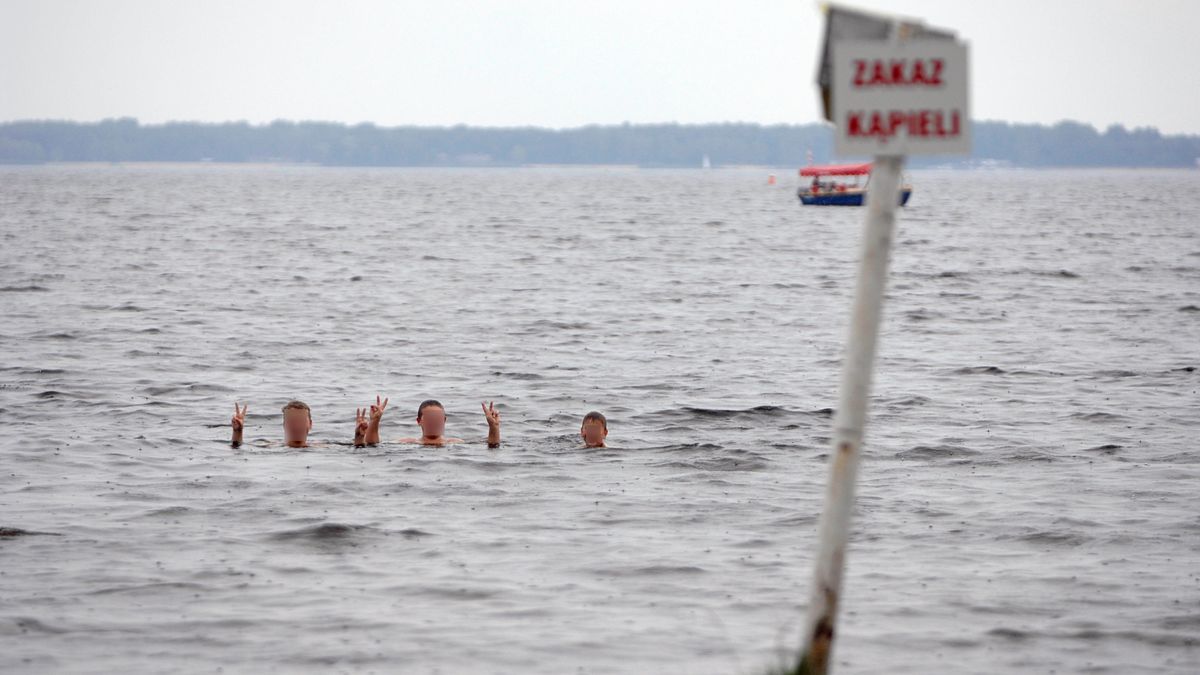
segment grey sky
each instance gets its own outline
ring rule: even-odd
[[[822,17],[812,0],[752,2],[694,0],[508,1],[475,0],[292,2],[272,1],[0,0],[0,120],[44,118],[87,120],[130,115],[144,122],[305,119],[396,124],[570,127],[589,123],[738,121],[804,123],[819,119],[813,80]],[[972,46],[973,118],[1046,123],[1072,118],[1096,125],[1156,126],[1166,133],[1200,133],[1200,1],[1021,1],[864,0],[852,6],[916,17],[958,31]]]

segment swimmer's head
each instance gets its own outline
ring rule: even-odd
[[[605,447],[605,440],[608,434],[607,421],[604,415],[597,411],[593,411],[586,414],[583,419],[581,427],[581,436],[586,447],[592,448],[601,447]]]
[[[421,426],[423,437],[433,438],[442,436],[445,428],[446,416],[444,408],[438,400],[429,399],[421,403],[418,409],[416,421]]]
[[[307,404],[298,400],[292,400],[283,406],[283,424],[286,441],[304,441],[311,430],[312,424],[311,410]]]

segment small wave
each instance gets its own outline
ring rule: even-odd
[[[503,377],[518,380],[528,381],[545,379],[543,376],[535,373],[514,372],[496,371],[492,371],[492,375],[498,377]]]
[[[418,539],[435,535],[431,532],[411,527],[391,532],[383,531],[370,526],[330,522],[270,533],[269,538],[276,541],[296,541],[318,543],[349,543],[357,546],[357,541],[367,536],[396,534],[407,539]]]
[[[760,458],[754,457],[749,458],[741,457],[715,457],[690,460],[675,460],[656,464],[657,467],[678,468],[683,468],[702,471],[759,471],[767,468],[768,463]]]
[[[590,324],[583,322],[568,322],[548,320],[538,320],[530,323],[527,327],[531,329],[544,329],[546,328],[558,330],[585,330],[591,328]]]
[[[998,627],[988,631],[988,635],[1018,642],[1024,641],[1036,635],[1029,631],[1005,627]]]
[[[1165,628],[1172,629],[1185,629],[1200,630],[1200,614],[1189,614],[1191,615],[1173,616],[1166,617],[1160,621],[1160,625]]]
[[[697,566],[683,565],[674,566],[670,565],[651,565],[636,568],[631,572],[638,575],[690,574],[699,574],[707,572],[702,568]]]
[[[786,409],[778,406],[768,405],[762,405],[744,409],[723,409],[692,407],[684,407],[683,410],[688,413],[700,416],[711,417],[763,416],[773,417],[788,413]]]
[[[1094,412],[1079,412],[1071,414],[1070,417],[1076,419],[1093,422],[1101,422],[1122,421],[1127,418],[1122,415],[1100,411]]]
[[[62,634],[70,632],[68,629],[58,627],[44,622],[38,619],[30,617],[15,617],[11,619],[11,625],[6,629],[3,622],[0,622],[0,635],[7,634],[25,634],[29,633]]]
[[[192,591],[205,591],[209,588],[204,585],[192,582],[157,582],[151,583],[108,587],[89,591],[86,595],[106,595],[147,592],[155,594],[165,591],[177,590]]]
[[[904,317],[912,321],[927,321],[939,318],[944,318],[945,315],[939,312],[934,311],[922,308],[923,309],[912,310],[904,312]]]
[[[683,574],[691,575],[696,574],[704,574],[708,571],[698,566],[688,565],[670,565],[660,564],[626,568],[622,567],[616,568],[595,568],[589,571],[600,576],[615,576],[619,577],[638,576],[669,576]]]
[[[149,396],[154,397],[159,397],[179,391],[184,390],[195,393],[230,393],[235,390],[223,385],[208,383],[178,383],[180,384],[160,385],[154,385],[143,388],[142,391]]]
[[[48,287],[32,284],[31,285],[19,286],[6,286],[0,287],[0,292],[46,292],[50,290]]]
[[[1054,462],[1057,458],[1053,455],[1048,453],[1035,450],[1022,450],[1005,455],[1003,459],[1007,462],[1019,463],[1044,462]]]
[[[27,536],[62,536],[58,533],[25,530],[20,528],[10,527],[0,527],[0,538],[13,538]]]
[[[1182,452],[1165,454],[1159,457],[1158,461],[1175,464],[1195,464],[1200,463],[1200,455],[1190,450]]]
[[[772,546],[776,543],[771,540],[758,538],[754,538],[741,541],[732,545],[734,548],[749,548],[753,549],[762,548],[767,548]]]
[[[1042,377],[1065,377],[1066,373],[1059,371],[1040,369],[1027,369],[1015,369],[1007,371],[1010,375],[1019,376]]]
[[[1036,271],[1032,273],[1038,276],[1061,278],[1067,278],[1071,279],[1080,278],[1079,274],[1065,269],[1061,269],[1056,271]]]
[[[410,595],[432,597],[453,600],[484,600],[498,596],[498,591],[476,588],[461,587],[457,588],[450,588],[428,587],[429,588],[405,589],[406,593]]]
[[[1139,373],[1130,370],[1120,369],[1111,369],[1109,370],[1104,370],[1096,371],[1095,375],[1100,377],[1123,378],[1134,377],[1138,375]]]
[[[952,372],[957,375],[977,375],[981,374],[992,375],[1006,374],[1006,371],[996,366],[988,366],[976,366],[964,367],[956,369]]]
[[[941,444],[937,445],[918,445],[906,450],[895,453],[898,458],[928,458],[932,459],[968,457],[981,455],[980,452],[963,446],[948,444]]]
[[[709,443],[680,443],[646,448],[647,451],[666,453],[677,453],[695,454],[699,451],[722,451],[724,447],[717,444]]]
[[[929,273],[918,273],[911,275],[917,277],[933,279],[969,279],[971,275],[967,272],[963,271],[946,270],[941,272]]]
[[[797,411],[774,405],[761,405],[748,408],[738,409],[711,408],[692,406],[685,406],[678,408],[666,409],[650,413],[644,416],[652,419],[659,418],[673,419],[684,418],[729,419],[764,418],[779,418],[799,414],[822,415],[832,414],[832,410],[827,408],[811,411]]]
[[[932,400],[927,397],[918,395],[913,395],[904,397],[886,400],[882,403],[888,407],[895,407],[899,408],[918,407],[929,404]],[[833,410],[826,407],[828,414],[832,415]]]
[[[192,508],[180,505],[165,507],[151,510],[142,515],[146,517],[161,517],[182,515],[193,512]]]
[[[796,513],[771,521],[770,525],[783,528],[805,527],[818,523],[819,516],[815,513]]]
[[[1017,642],[1037,638],[1075,639],[1091,642],[1110,642],[1120,639],[1144,643],[1160,647],[1194,647],[1200,644],[1200,638],[1190,634],[1157,633],[1131,630],[1109,631],[1094,629],[1087,629],[1067,632],[1059,631],[1048,632],[1001,627],[988,631],[989,635]]]
[[[19,368],[19,372],[24,375],[62,375],[67,373],[68,371],[64,369],[52,368]]]
[[[659,391],[673,391],[676,387],[672,383],[666,382],[651,382],[649,383],[645,383],[633,384],[626,387],[629,389],[636,390]]]
[[[298,541],[333,542],[353,539],[360,534],[373,529],[366,526],[337,523],[326,523],[272,533],[269,538],[278,541]]]
[[[1018,540],[1033,543],[1040,543],[1071,546],[1078,546],[1088,542],[1090,538],[1080,534],[1076,533],[1057,531],[1037,531],[1014,537]]]

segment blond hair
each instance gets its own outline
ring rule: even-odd
[[[307,412],[309,420],[311,421],[311,409],[307,404],[299,400],[291,400],[284,405],[280,412],[285,412],[290,409],[300,409]]]

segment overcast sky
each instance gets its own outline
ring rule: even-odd
[[[571,127],[590,123],[713,122],[808,123],[819,117],[813,80],[823,18],[812,0],[758,2],[693,0],[507,0],[344,0],[334,1],[0,0],[0,120],[56,118],[86,121],[129,115],[147,123],[177,120],[265,122],[280,119],[403,124]],[[947,0],[862,0],[853,6],[915,17],[956,31],[972,45],[973,118],[1044,123],[1073,119],[1096,125],[1156,126],[1165,133],[1200,133],[1200,3],[1183,0],[1013,0],[1002,2]]]

